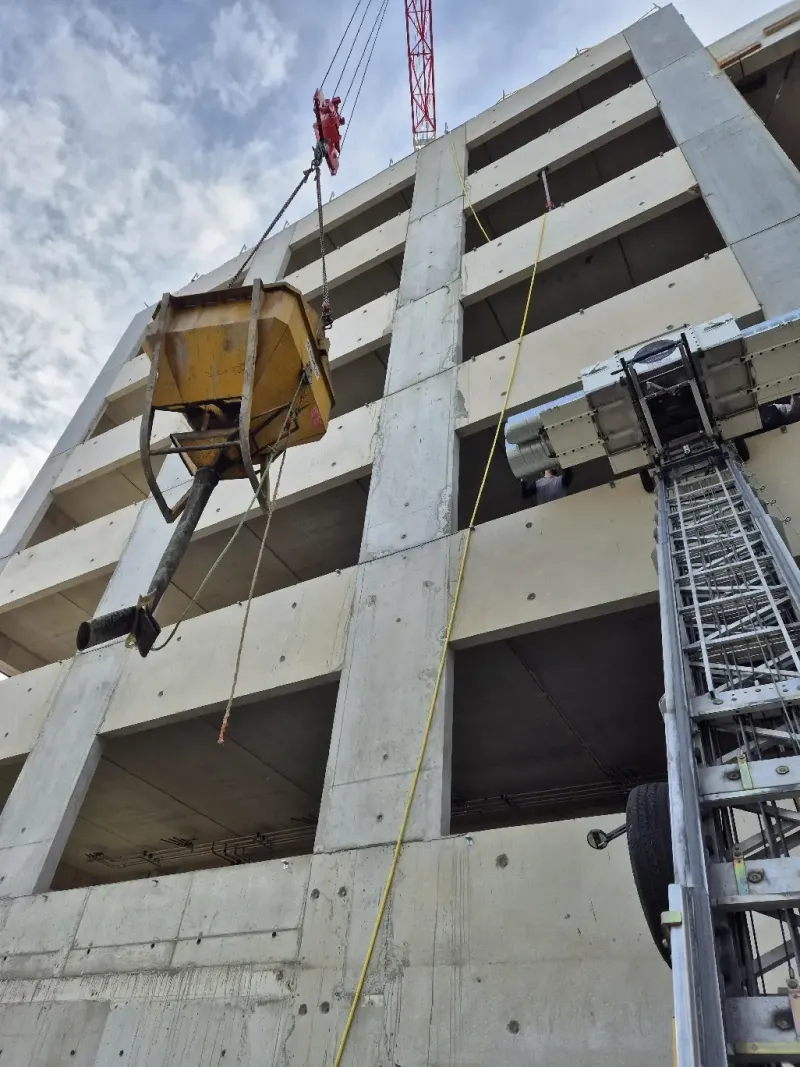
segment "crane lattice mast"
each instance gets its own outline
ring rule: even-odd
[[[405,5],[409,79],[411,106],[413,144],[416,151],[436,137],[436,121],[433,36],[431,0],[404,0]]]

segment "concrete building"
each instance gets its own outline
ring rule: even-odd
[[[364,957],[418,755],[464,533],[503,398],[545,204],[538,173],[547,167],[554,199],[509,411],[571,391],[583,366],[665,330],[731,313],[744,325],[800,306],[800,4],[794,0],[706,49],[671,4],[568,62],[327,205],[336,417],[323,441],[290,452],[249,624],[227,745],[215,744],[263,521],[253,517],[200,597],[196,590],[251,498],[245,482],[220,485],[159,612],[166,625],[190,609],[176,641],[144,661],[121,641],[74,655],[74,635],[81,620],[130,603],[145,589],[170,532],[145,488],[136,450],[147,363],[139,345],[150,311],[137,314],[0,538],[0,661],[11,677],[0,683],[0,1055],[14,1066],[133,1064],[138,1067],[331,1064]],[[586,847],[588,828],[617,826],[631,785],[664,777],[660,641],[652,551],[653,504],[636,477],[613,481],[606,461],[585,465],[567,498],[531,509],[498,452],[474,534],[436,712],[393,890],[342,1063],[351,1065],[665,1067],[672,1062],[670,975],[651,942],[634,891],[624,840],[599,853]],[[309,215],[262,246],[247,278],[288,279],[315,300],[322,289],[314,218]],[[751,439],[751,467],[786,514],[800,515],[799,426]],[[187,479],[178,457],[167,458],[158,478],[174,491]],[[225,284],[240,258],[191,283],[194,290]],[[490,241],[485,241],[464,200],[451,144]],[[160,440],[174,427],[166,417],[155,425]]]

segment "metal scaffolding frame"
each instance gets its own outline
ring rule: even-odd
[[[775,525],[749,485],[732,452],[725,446],[709,450],[707,441],[658,478],[658,561],[665,677],[664,713],[667,739],[674,873],[665,925],[670,928],[676,1027],[676,1061],[679,1067],[721,1067],[729,1062],[800,1063],[800,999],[795,962],[800,956],[800,861],[790,855],[800,836],[800,574]]]

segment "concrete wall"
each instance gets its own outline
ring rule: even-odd
[[[47,1067],[64,1062],[99,1067],[121,1063],[137,1067],[210,1067],[221,1062],[249,1067],[331,1062],[361,963],[391,853],[385,846],[20,898],[0,904],[0,995],[3,1061],[15,1067]],[[344,1063],[466,1067],[497,1060],[510,1067],[543,1064],[552,1067],[666,1067],[671,1063],[669,973],[653,946],[637,905],[624,842],[600,854],[588,848],[584,835],[591,826],[614,826],[607,818],[485,832],[409,845],[401,857],[391,909]]]
[[[332,285],[348,283],[404,252],[400,285],[342,317],[332,332],[333,368],[390,344],[384,398],[333,421],[324,441],[289,454],[282,484],[282,508],[372,473],[358,565],[255,598],[237,691],[243,702],[341,679],[314,856],[54,893],[46,885],[107,737],[148,729],[221,707],[229,675],[206,666],[233,661],[243,607],[235,604],[186,621],[180,640],[146,662],[117,644],[63,663],[49,663],[0,684],[0,762],[29,757],[0,819],[0,1045],[3,1061],[25,1067],[71,1062],[89,1065],[298,1064],[330,1062],[353,994],[417,756],[463,536],[456,528],[459,437],[490,426],[501,408],[512,346],[504,345],[461,365],[462,306],[498,294],[530,273],[539,225],[537,219],[464,256],[465,204],[444,137],[325,206],[329,226],[343,225],[415,181],[410,209],[341,245],[329,258]],[[613,816],[448,837],[452,664],[449,656],[409,833],[344,1063],[399,1065],[545,1064],[549,1067],[664,1067],[671,1062],[669,976],[644,928],[622,842],[599,854],[584,844],[589,825],[614,826]],[[682,130],[672,66],[698,51],[692,38],[680,56],[658,52],[659,26],[675,29],[674,11],[664,9],[503,100],[452,133],[452,144],[466,174],[467,152],[634,57],[646,79],[469,176],[470,191],[481,207],[524,187],[544,165],[555,169],[663,112],[679,147],[570,202],[550,217],[541,265],[545,269],[703,195],[732,246],[763,232],[724,231],[725,216],[689,142],[710,132]],[[462,648],[654,601],[657,584],[651,553],[653,502],[634,477],[484,523],[475,531],[452,642]],[[146,312],[137,317],[76,421],[0,542],[0,617],[98,582],[106,609],[132,601],[161,551],[166,530],[148,499],[27,548],[27,539],[51,501],[80,487],[102,495],[105,478],[133,458],[134,418],[89,439],[106,403],[128,413],[145,380],[146,361],[136,353]],[[751,322],[768,306],[763,279],[736,247],[722,250],[526,336],[510,404],[513,410],[569,390],[587,363],[668,328],[729,313]],[[788,514],[800,514],[795,465],[800,426],[753,441],[751,468]],[[292,251],[314,238],[312,215],[265,243],[248,276],[282,277]],[[246,485],[221,485],[197,533],[202,539],[236,523],[250,500]],[[320,264],[313,261],[288,278],[312,297],[320,291]],[[240,256],[189,288],[222,284],[239,266]],[[179,488],[183,472],[165,463],[164,483]],[[781,187],[788,203],[795,189],[791,175]]]
[[[693,172],[706,203],[729,247],[734,251],[768,318],[800,307],[800,252],[800,173],[728,78],[722,75],[713,56],[706,50],[671,3],[627,30],[625,36],[639,68],[653,92],[672,135]]]
[[[652,561],[653,498],[644,493],[635,476],[569,497],[545,507],[527,509],[481,525],[474,534],[453,639],[457,646],[481,643],[598,614],[609,614],[655,598],[657,583]],[[244,649],[238,692],[242,700],[307,687],[340,675],[357,579],[357,568],[301,583],[255,599]],[[214,709],[226,700],[228,679],[200,669],[214,656],[231,661],[243,608],[235,605],[184,622],[182,642],[173,642],[164,652],[145,661],[129,655],[99,730],[104,734],[147,728]],[[16,759],[28,752],[52,705],[56,681],[67,666],[56,662],[0,683],[0,761]],[[800,424],[752,439],[749,469],[767,487],[762,497],[776,500],[783,514],[800,515],[800,488],[797,483],[795,457],[800,449]],[[447,536],[451,578],[455,571],[463,534]],[[401,581],[418,566],[416,556],[425,546],[403,552]],[[800,538],[793,524],[786,529],[793,553],[800,557]],[[563,581],[565,551],[569,559],[569,581]],[[393,614],[392,640],[401,636]],[[400,596],[396,588],[387,603]]]

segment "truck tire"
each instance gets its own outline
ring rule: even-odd
[[[628,797],[626,811],[628,850],[635,884],[646,922],[657,948],[667,964],[671,963],[669,942],[662,931],[661,914],[668,909],[668,886],[673,882],[673,870],[668,787],[666,783],[647,783],[633,788]]]
[[[654,492],[655,486],[652,474],[648,469],[639,471],[639,475],[642,486],[647,493],[650,494]]]

